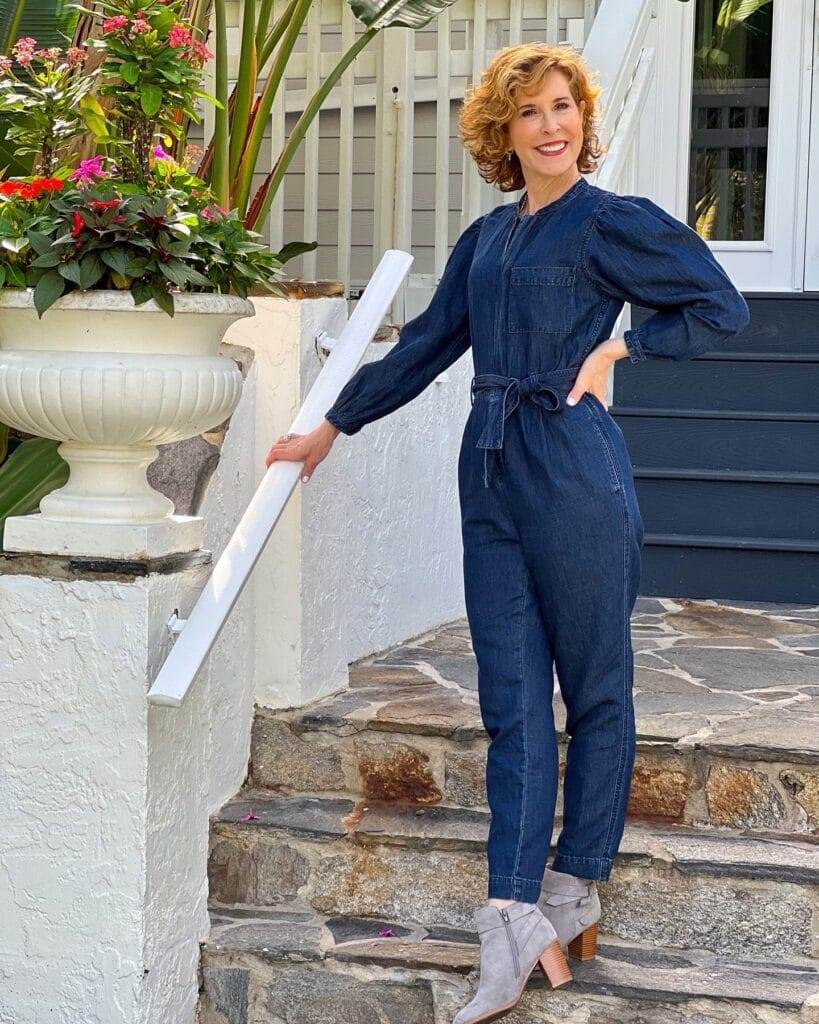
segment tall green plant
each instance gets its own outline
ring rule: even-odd
[[[26,515],[36,511],[42,498],[55,489],[64,485],[69,477],[69,468],[57,451],[59,442],[41,438],[33,438],[20,442],[8,456],[9,428],[0,424],[0,546],[6,519],[14,515]]]
[[[266,221],[274,198],[301,143],[327,97],[345,71],[379,31],[391,27],[422,28],[452,4],[455,0],[347,0],[353,13],[365,29],[348,50],[343,53],[304,110],[259,190],[251,197],[253,175],[257,172],[266,125],[300,32],[313,4],[321,0],[291,0],[278,19],[272,20],[272,0],[244,3],[237,83],[230,97],[227,88],[228,51],[226,25],[226,0],[213,0],[214,7],[216,67],[216,95],[221,104],[216,111],[215,133],[198,170],[226,206],[237,209],[248,227],[260,231]],[[269,65],[261,87],[262,71],[270,61]]]
[[[763,8],[770,4],[773,0],[722,0],[718,9],[711,38],[702,41],[695,54],[696,59],[707,67],[710,77],[719,77],[719,69],[728,68],[730,60],[731,35],[738,29],[749,29],[748,21]]]

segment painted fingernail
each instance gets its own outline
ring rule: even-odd
[[[304,475],[303,477],[302,475],[302,482],[308,482],[309,478],[309,476],[308,475]]]
[[[573,397],[568,397],[567,400],[567,404],[572,406],[576,403],[576,399]]]

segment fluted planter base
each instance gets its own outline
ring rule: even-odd
[[[0,290],[0,421],[26,432],[61,441],[59,452],[70,467],[68,483],[41,500],[39,514],[6,519],[3,541],[5,550],[124,560],[143,560],[196,550],[202,543],[202,521],[197,517],[174,515],[173,503],[150,485],[145,472],[158,453],[157,445],[188,438],[222,424],[233,412],[241,395],[242,375],[233,361],[219,354],[220,342],[229,324],[253,313],[252,303],[233,297],[201,294],[177,296],[173,321],[151,302],[136,308],[129,293],[105,291],[74,292],[61,299],[39,320],[34,310],[31,290]]]

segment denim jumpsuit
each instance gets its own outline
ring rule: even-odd
[[[381,360],[360,366],[325,417],[348,435],[409,402],[471,346],[475,373],[458,463],[466,608],[477,664],[481,716],[490,740],[485,777],[492,820],[488,841],[489,897],[536,902],[548,856],[558,787],[559,763],[552,704],[554,666],[568,715],[563,820],[552,868],[588,879],[607,880],[622,836],[634,759],[633,656],[629,623],[640,581],[643,525],[635,493],[632,466],[621,430],[606,408],[588,392],[572,407],[564,400],[586,355],[610,334],[625,301],[657,310],[648,320],[623,334],[630,360],[691,358],[710,349],[748,324],[747,305],[698,234],[648,199],[607,192],[580,178],[557,200],[523,217],[518,204],[502,204],[474,221],[457,240],[428,309],[402,326],[398,343]]]

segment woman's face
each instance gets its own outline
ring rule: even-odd
[[[567,76],[557,68],[547,72],[540,91],[536,93],[519,93],[516,97],[517,112],[508,126],[510,144],[518,156],[526,183],[564,175],[577,163],[583,145],[583,131],[582,118],[585,102],[575,103]]]

